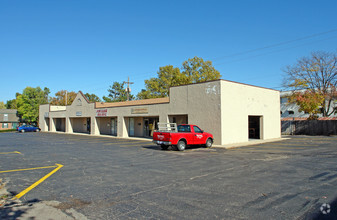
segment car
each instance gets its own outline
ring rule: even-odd
[[[18,133],[19,132],[23,132],[21,133],[26,132],[32,132],[30,131],[34,132],[38,132],[42,130],[38,127],[36,127],[32,125],[23,125],[17,128]]]
[[[184,124],[178,125],[177,127],[175,123],[158,123],[158,127],[160,127],[158,131],[154,132],[153,137],[153,142],[158,145],[160,145],[163,150],[166,150],[169,146],[173,146],[176,149],[180,151],[184,151],[187,145],[202,145],[208,148],[212,146],[214,139],[212,134],[205,132],[196,125]]]

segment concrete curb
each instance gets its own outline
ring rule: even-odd
[[[95,135],[83,133],[74,133],[58,132],[53,132],[47,131],[49,132],[42,132],[41,130],[41,133],[48,133],[59,134],[76,135],[82,136],[95,137],[102,137],[107,138],[118,139],[135,140],[139,140],[148,142],[152,142],[152,137],[151,139],[147,138],[135,137],[118,137],[110,135]]]
[[[213,145],[213,147],[218,148],[223,148],[228,149],[242,147],[255,145],[267,143],[272,142],[282,141],[290,139],[291,138],[274,138],[276,139],[260,140],[252,140],[248,142],[238,143],[229,144],[225,145]]]

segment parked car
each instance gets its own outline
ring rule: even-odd
[[[197,126],[195,125],[184,124],[176,126],[176,123],[158,123],[159,130],[153,133],[153,142],[157,144],[162,146],[160,147],[165,150],[170,146],[173,146],[180,151],[184,151],[187,145],[203,145],[208,148],[212,146],[214,139],[212,134],[205,132]]]
[[[22,132],[22,133],[25,132],[32,132],[30,131],[38,132],[42,130],[38,127],[36,127],[32,125],[23,125],[19,127],[17,127],[17,131]]]

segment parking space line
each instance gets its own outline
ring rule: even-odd
[[[55,165],[53,166],[39,167],[32,168],[20,169],[12,170],[0,171],[0,173],[14,172],[23,171],[31,170],[44,169],[57,167],[57,165]]]
[[[13,201],[16,197],[18,199],[20,198],[28,192],[37,186],[44,181],[49,177],[55,173],[56,172],[64,166],[60,164],[56,164],[56,168],[52,171],[33,184],[18,194],[14,197],[12,199]],[[55,167],[54,165],[53,167]]]
[[[15,151],[11,152],[0,152],[0,154],[20,154],[22,153],[18,151]]]

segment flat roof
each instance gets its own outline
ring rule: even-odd
[[[17,109],[0,109],[0,113],[3,114],[16,114],[17,113]]]
[[[162,104],[169,103],[170,101],[169,97],[165,97],[163,98],[148,99],[138,100],[129,101],[119,102],[111,102],[107,103],[103,102],[96,102],[95,104],[95,108],[108,108],[115,107],[132,106],[145,105]]]
[[[253,85],[239,82],[238,82],[222,79],[216,79],[218,80],[213,80],[201,82],[188,84],[181,85],[175,86],[171,86],[170,88],[178,87],[182,86],[186,86],[199,84],[212,82],[219,81],[223,81],[232,83],[236,84],[240,84],[242,85],[254,87],[259,88],[271,90],[280,92],[281,91],[269,88]]]

